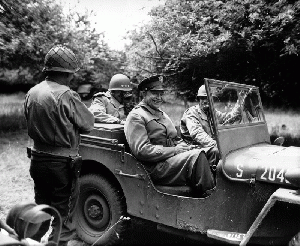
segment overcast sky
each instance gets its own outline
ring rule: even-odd
[[[147,14],[153,6],[156,6],[164,3],[164,0],[56,0],[62,3],[67,10],[69,6],[72,8],[76,5],[79,11],[84,11],[84,9],[94,10],[97,16],[91,20],[97,22],[96,26],[95,26],[98,32],[105,32],[106,41],[112,49],[122,50],[126,41],[121,39],[126,33],[126,31],[134,29],[135,26],[145,22],[149,21],[150,17]]]

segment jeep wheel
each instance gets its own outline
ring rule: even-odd
[[[300,232],[298,232],[290,241],[288,245],[289,246],[300,246]]]
[[[118,241],[122,239],[122,234],[125,232],[127,221],[119,218],[126,215],[126,206],[123,194],[119,191],[109,181],[109,180],[101,176],[90,174],[91,175],[86,175],[80,178],[80,196],[79,198],[75,216],[77,220],[76,228],[78,236],[84,241],[89,244],[100,245],[108,245],[117,243]]]

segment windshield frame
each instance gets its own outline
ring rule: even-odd
[[[250,125],[265,124],[266,122],[259,91],[259,88],[255,86],[243,84],[240,84],[233,82],[222,81],[213,79],[209,79],[205,78],[205,84],[207,92],[210,108],[210,112],[213,117],[214,127],[218,132],[218,130],[232,128],[249,126]],[[214,87],[222,87],[222,89],[227,88],[225,89],[230,89],[239,91],[246,90],[246,91],[255,93],[257,96],[258,102],[257,106],[258,105],[260,109],[260,115],[258,115],[262,118],[258,121],[254,122],[243,122],[239,124],[234,124],[222,125],[217,123],[217,118],[215,110],[211,110],[217,108],[215,104],[214,96],[214,91],[215,91]],[[242,105],[238,102],[241,107]]]
[[[250,85],[240,84],[233,82],[222,81],[218,80],[205,78],[204,81],[207,94],[210,112],[212,116],[212,122],[213,137],[216,141],[222,158],[224,158],[228,153],[237,149],[256,144],[263,143],[270,143],[270,138],[260,96],[258,87]],[[247,124],[231,125],[218,126],[217,121],[216,115],[214,112],[215,106],[213,98],[213,91],[215,86],[226,86],[229,88],[235,88],[239,90],[245,89],[250,90],[250,89],[254,90],[257,94],[258,98],[258,103],[260,107],[261,115],[261,121],[248,123]]]

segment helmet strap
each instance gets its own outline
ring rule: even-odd
[[[122,91],[117,91],[113,90],[112,89],[111,94],[120,104],[123,104],[123,95],[124,95]]]

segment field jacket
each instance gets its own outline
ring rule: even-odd
[[[89,109],[93,114],[95,117],[95,122],[98,123],[120,123],[121,121],[126,119],[126,116],[124,112],[124,105],[120,104],[114,97],[109,94],[109,92],[103,93],[104,92],[100,92],[96,94],[95,94],[93,98],[93,100]]]
[[[170,166],[179,167],[191,163],[195,163],[199,155],[202,150],[196,149],[184,152],[176,155],[175,146],[179,144],[185,144],[182,139],[178,137],[176,128],[167,114],[160,110],[154,110],[142,101],[128,114],[124,127],[125,135],[133,155],[139,160],[143,162],[150,173],[152,172],[155,167],[161,163],[167,162]]]
[[[216,141],[214,137],[212,125],[210,124],[208,116],[204,112],[204,111],[200,109],[199,104],[198,104],[189,108],[184,112],[180,122],[180,126],[181,136],[184,140],[191,144],[195,144],[199,145],[204,148],[216,146]],[[223,113],[217,110],[215,110],[216,117],[219,124],[221,124],[228,119],[239,116],[241,115],[240,110],[238,106],[236,106],[231,111],[227,113]]]
[[[24,107],[28,130],[28,135],[34,140],[34,150],[60,156],[76,156],[78,153],[78,149],[80,141],[80,133],[87,133],[93,129],[94,125],[94,117],[83,102],[82,103],[79,95],[68,87],[46,79],[29,90],[25,97]]]

